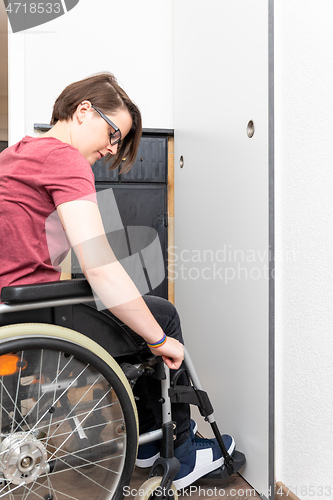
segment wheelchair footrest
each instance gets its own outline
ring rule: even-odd
[[[235,451],[232,456],[233,460],[233,473],[234,473],[238,472],[245,463],[246,461],[245,455],[241,452],[240,452],[236,450]],[[225,465],[222,465],[221,467],[211,472],[205,476],[204,475],[205,478],[216,479],[226,479],[230,477],[230,476]]]

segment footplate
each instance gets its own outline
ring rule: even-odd
[[[233,463],[233,473],[234,473],[238,472],[245,463],[246,461],[245,455],[241,452],[235,450],[233,454],[232,453]],[[205,476],[204,475],[205,478],[214,479],[228,479],[230,476],[228,472],[227,468],[224,464],[221,467],[211,472]]]

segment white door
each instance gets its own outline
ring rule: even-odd
[[[274,498],[274,492],[270,488],[273,484],[273,371],[272,315],[273,285],[269,278],[273,251],[272,225],[270,219],[272,168],[270,161],[272,139],[272,107],[268,104],[272,96],[269,52],[271,48],[272,3],[267,0],[177,0],[174,4],[174,104],[175,152],[175,248],[170,250],[170,257],[174,258],[175,300],[181,316],[185,340],[196,365],[204,386],[210,395],[221,432],[233,434],[238,449],[246,454],[247,462],[241,474],[263,497]],[[182,155],[183,167],[178,164]]]

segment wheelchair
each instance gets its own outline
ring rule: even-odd
[[[175,428],[171,413],[171,402],[185,402],[198,406],[200,413],[211,425],[224,457],[224,465],[208,476],[226,478],[240,469],[245,462],[245,456],[237,450],[229,456],[220,435],[208,395],[203,389],[190,357],[186,348],[184,364],[190,382],[188,386],[178,386],[176,377],[170,381],[170,372],[159,357],[153,355],[142,338],[126,330],[116,318],[97,310],[89,283],[84,278],[40,284],[6,287],[1,290],[0,319],[0,498],[11,500],[80,500],[89,499],[98,500],[121,499],[133,473],[138,445],[161,439],[161,454],[150,470],[148,479],[140,489],[140,498],[177,498],[177,492],[172,482],[179,469],[179,463],[172,453]],[[132,390],[137,379],[144,374],[161,380],[162,428],[139,435],[136,405]]]

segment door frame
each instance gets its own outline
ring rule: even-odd
[[[274,159],[274,0],[269,0],[268,9],[268,35],[269,69],[268,73],[269,83],[269,89],[268,93],[269,101],[268,107],[269,111],[269,122],[268,126],[269,136],[268,140],[269,176],[269,247],[270,251],[269,272],[269,479],[270,491],[269,498],[273,500],[275,495],[275,434],[274,430],[275,418],[275,278],[275,228],[274,205],[274,170],[275,166]]]

